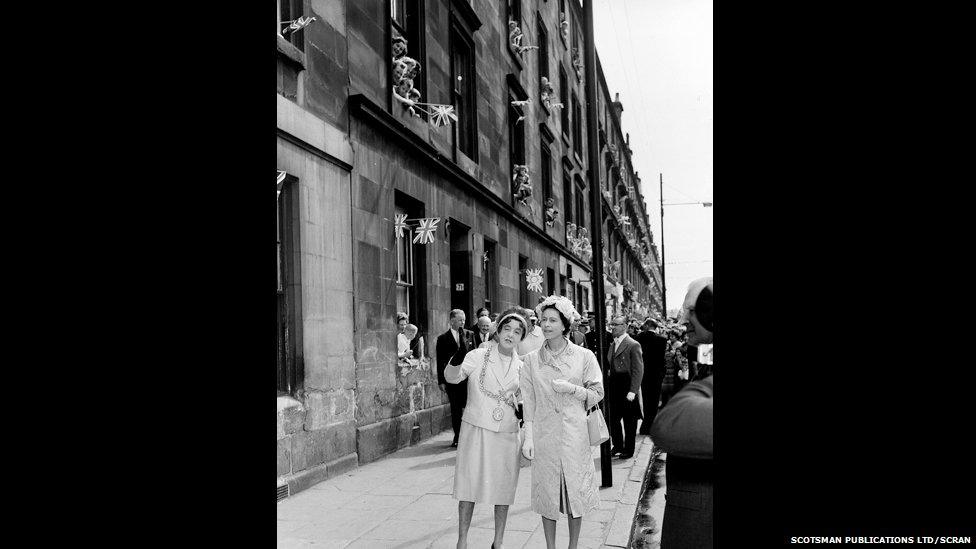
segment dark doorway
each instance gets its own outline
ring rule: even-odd
[[[452,218],[450,222],[450,248],[451,252],[450,265],[451,309],[461,309],[469,317],[473,314],[471,298],[471,267],[469,241],[469,227]]]

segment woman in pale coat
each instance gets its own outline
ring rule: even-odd
[[[501,549],[509,506],[514,502],[520,467],[519,444],[519,424],[514,413],[522,363],[514,348],[527,333],[527,322],[519,313],[512,311],[504,314],[497,324],[494,341],[467,353],[461,365],[445,367],[444,375],[447,382],[458,383],[470,377],[459,438],[454,485],[454,496],[458,501],[459,527],[457,548],[466,548],[466,541],[475,503],[494,504],[495,535],[492,547]]]
[[[531,504],[534,511],[541,514],[547,547],[554,548],[556,521],[561,513],[567,515],[569,528],[569,547],[576,549],[583,515],[599,507],[594,464],[588,431],[586,410],[599,402],[604,396],[601,371],[593,352],[570,342],[568,336],[571,325],[579,316],[569,299],[561,296],[550,296],[536,307],[545,342],[541,348],[525,356],[520,382],[524,406],[525,436],[522,455],[532,460]]]

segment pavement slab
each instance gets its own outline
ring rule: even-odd
[[[277,547],[282,548],[346,549],[369,548],[410,549],[454,548],[457,540],[457,502],[452,496],[456,449],[449,446],[454,434],[447,430],[423,442],[317,484],[277,503]],[[591,549],[627,546],[645,471],[652,456],[652,444],[648,436],[639,436],[634,458],[612,460],[613,487],[599,488],[600,507],[583,517],[579,548]],[[541,517],[531,509],[531,461],[523,459],[514,503],[509,509],[504,544],[506,549],[546,548]],[[470,548],[490,547],[494,537],[494,509],[493,505],[479,504],[475,506],[468,538]],[[557,523],[557,547],[568,543],[568,522],[563,518]],[[595,470],[600,477],[599,447],[593,449]]]

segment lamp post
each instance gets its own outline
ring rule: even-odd
[[[712,202],[686,202],[665,204],[663,201],[663,174],[659,173],[660,218],[661,230],[661,256],[662,294],[662,298],[663,318],[668,319],[666,301],[666,277],[665,254],[664,229],[664,206],[687,205],[701,205],[707,208],[714,206]]]

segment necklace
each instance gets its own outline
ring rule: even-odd
[[[479,389],[488,397],[497,401],[498,403],[492,411],[492,418],[496,421],[501,421],[504,417],[504,412],[502,404],[506,402],[501,383],[494,371],[492,373],[499,386],[499,390],[497,393],[487,390],[484,383],[487,371],[489,368],[489,356],[496,346],[489,346],[486,353],[479,378]],[[514,354],[509,361],[509,372],[514,358]]]

